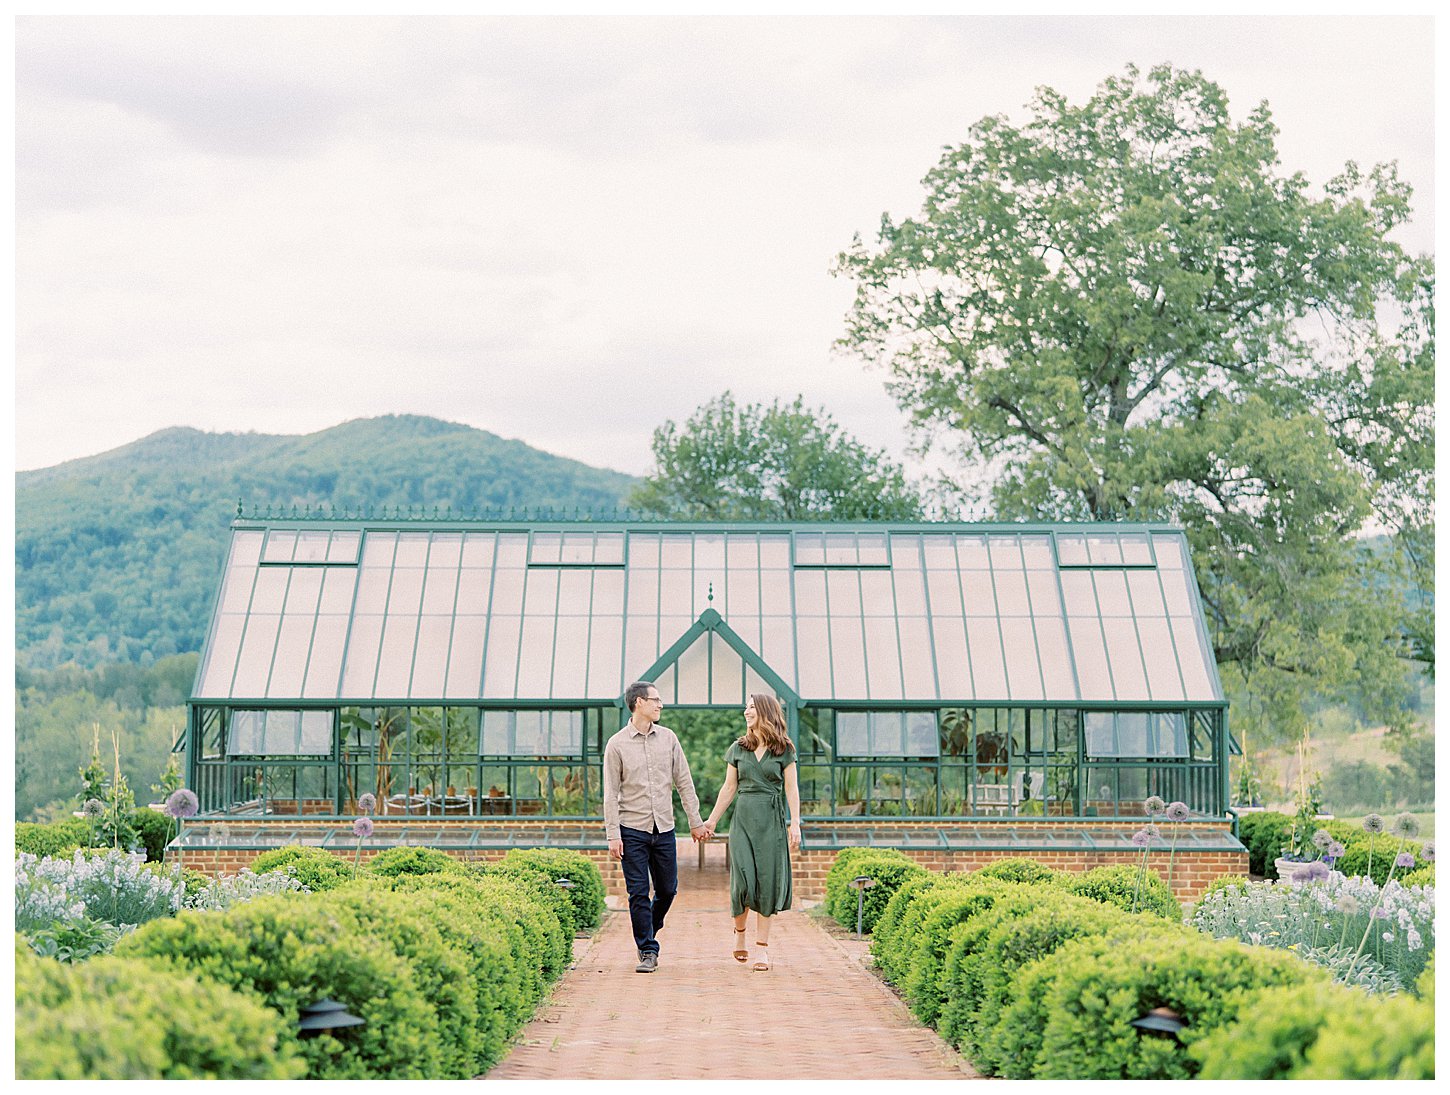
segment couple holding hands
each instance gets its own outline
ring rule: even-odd
[[[790,850],[800,845],[800,805],[795,752],[779,700],[767,694],[752,694],[744,710],[745,733],[727,749],[725,777],[710,816],[703,820],[688,763],[676,734],[658,723],[664,705],[654,684],[642,681],[631,684],[624,694],[630,721],[607,741],[603,757],[603,797],[606,834],[611,854],[620,859],[626,882],[633,933],[639,956],[636,972],[655,972],[659,958],[658,934],[678,888],[672,792],[677,790],[695,841],[710,839],[731,801],[736,802],[730,835],[730,896],[734,927],[732,956],[742,964],[751,958],[745,942],[748,911],[757,912],[756,958],[752,969],[768,971],[770,917],[792,905]]]

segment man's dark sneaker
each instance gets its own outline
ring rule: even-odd
[[[658,966],[658,955],[652,952],[641,952],[639,963],[636,968],[636,973],[651,973],[655,972]]]

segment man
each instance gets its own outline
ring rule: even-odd
[[[636,972],[651,973],[657,969],[660,948],[657,937],[678,888],[672,788],[677,790],[695,841],[709,836],[703,824],[689,766],[677,736],[670,729],[658,725],[663,703],[653,682],[631,683],[624,696],[631,715],[626,725],[608,740],[603,753],[603,794],[606,834],[611,855],[621,860],[627,888],[632,927],[639,958]]]

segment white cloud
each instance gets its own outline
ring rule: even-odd
[[[465,422],[580,459],[637,473],[647,470],[649,429],[729,387],[747,401],[806,394],[868,443],[904,452],[904,419],[881,389],[883,378],[830,351],[852,294],[826,270],[856,230],[870,237],[883,210],[906,215],[920,204],[920,178],[973,121],[992,112],[1020,118],[1035,85],[1048,84],[1079,100],[1128,60],[1201,68],[1228,89],[1236,116],[1267,97],[1279,122],[1284,163],[1321,182],[1348,160],[1396,160],[1417,191],[1415,220],[1401,235],[1422,251],[1433,244],[1433,56],[1427,19],[997,19],[23,19],[17,29],[17,465],[33,468],[109,448],[168,425],[300,433],[364,415],[411,411]]]

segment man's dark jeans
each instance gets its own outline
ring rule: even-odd
[[[659,953],[659,945],[655,937],[662,925],[677,891],[678,879],[675,835],[673,830],[652,833],[621,826],[623,849],[622,867],[626,882],[633,933],[637,949],[642,953]],[[650,883],[653,879],[654,897],[650,899]]]

